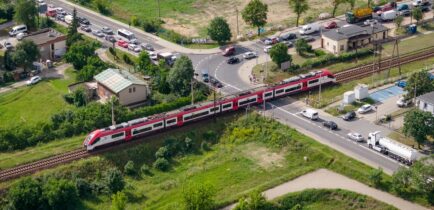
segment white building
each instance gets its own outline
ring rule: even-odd
[[[434,90],[433,92],[427,93],[418,97],[417,98],[417,105],[420,110],[429,112],[433,114],[434,116]]]
[[[23,39],[33,41],[38,47],[40,51],[41,59],[45,60],[49,59],[50,60],[56,60],[61,58],[66,52],[66,35],[64,35],[58,32],[53,29],[44,29],[30,34],[26,37]]]

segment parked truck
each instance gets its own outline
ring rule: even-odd
[[[413,149],[407,146],[397,142],[391,139],[383,137],[380,136],[381,131],[377,131],[369,133],[367,143],[369,148],[370,148],[384,154],[389,156],[390,157],[408,165],[410,165],[416,160],[417,156],[417,152]]]
[[[346,21],[351,24],[352,24],[364,21],[368,19],[372,18],[373,9],[367,7],[365,8],[359,8],[352,10],[354,11],[349,11],[345,14],[346,16]]]
[[[381,13],[380,18],[382,21],[391,21],[395,19],[398,15],[397,11],[393,10],[389,10],[391,11],[388,11]]]
[[[157,55],[158,59],[164,59],[167,65],[172,66],[174,63],[176,59],[176,57],[173,53],[169,52],[161,52],[163,53],[158,53]]]

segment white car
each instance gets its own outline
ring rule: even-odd
[[[130,40],[129,41],[130,44],[134,44],[138,45],[141,43],[136,39],[135,38]]]
[[[28,85],[32,85],[38,83],[40,80],[41,82],[41,77],[39,76],[33,76],[35,77],[31,77],[26,83]]]
[[[264,48],[264,52],[267,53],[269,52],[272,47],[273,46],[267,46]]]
[[[374,25],[378,23],[378,20],[374,19],[369,19],[365,21],[364,20],[364,25],[367,26],[371,25],[372,23]]]
[[[254,52],[249,51],[249,52],[244,53],[243,56],[244,59],[251,59],[257,57],[257,54]]]
[[[358,113],[363,114],[369,112],[373,110],[373,106],[369,104],[366,104],[362,106],[357,110]]]
[[[158,60],[158,57],[156,53],[151,51],[148,51],[149,57],[153,60]]]
[[[16,38],[18,40],[22,40],[26,35],[27,37],[27,33],[23,32],[18,34],[17,33]]]
[[[128,44],[128,50],[134,51],[135,48],[137,48],[137,45],[135,44]]]
[[[354,140],[358,142],[362,142],[364,139],[362,135],[358,133],[354,132],[349,133],[347,134],[348,138]]]
[[[411,99],[406,100],[404,97],[400,97],[398,101],[396,103],[398,107],[405,107],[409,106],[412,102]]]

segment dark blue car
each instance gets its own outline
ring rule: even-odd
[[[398,81],[394,84],[397,86],[403,88],[405,88],[407,84],[407,82],[403,80],[399,81]]]

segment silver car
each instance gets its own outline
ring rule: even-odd
[[[364,141],[364,139],[362,135],[358,133],[354,132],[349,133],[347,134],[348,138],[354,140],[358,142],[360,142]]]

